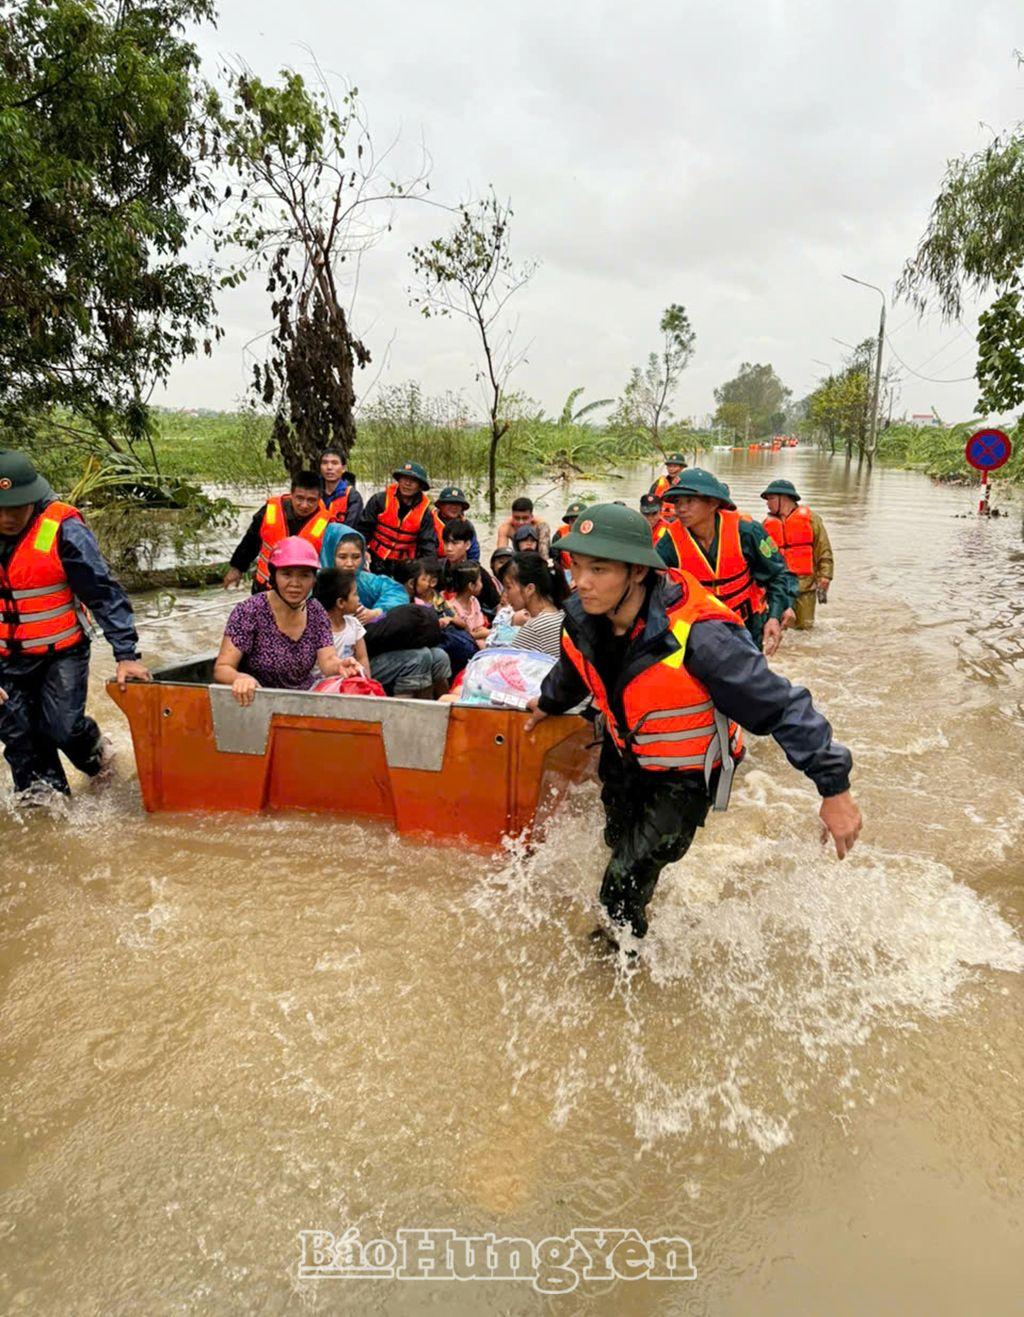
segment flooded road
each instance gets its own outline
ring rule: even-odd
[[[855,756],[854,788],[867,822],[855,853],[841,865],[817,844],[816,795],[771,742],[755,741],[726,816],[713,816],[688,858],[663,875],[642,967],[625,977],[587,946],[603,859],[596,788],[579,788],[540,848],[493,858],[402,842],[382,828],[314,819],[145,816],[139,804],[126,725],[96,682],[91,706],[122,749],[119,781],[103,795],[82,786],[65,819],[18,815],[1,794],[3,1014],[0,1305],[6,1313],[682,1313],[770,1317],[803,1313],[1006,1314],[1019,1311],[1021,1266],[1024,860],[1024,549],[1019,502],[1006,518],[979,523],[973,494],[893,471],[867,477],[811,452],[708,455],[742,507],[759,515],[758,493],[772,475],[791,477],[831,530],[837,579],[814,633],[788,634],[774,666],[809,687]],[[569,1297],[547,1297],[529,1280],[301,1280],[299,1231],[353,1228],[365,1243],[413,1226],[537,1241],[600,1226],[689,1240],[696,1277],[683,1281],[581,1279]],[[167,660],[214,647],[232,599],[213,593],[138,606],[146,661]],[[555,522],[567,496],[637,497],[650,477],[552,494],[544,511]],[[97,645],[97,678],[113,666]]]

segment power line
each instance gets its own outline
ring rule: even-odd
[[[890,336],[886,334],[886,341],[892,354],[909,373],[927,382],[939,384],[949,384],[972,381],[977,377],[973,374],[970,376],[951,379],[940,379],[926,376],[908,365],[893,347]],[[955,360],[961,360],[965,353]],[[955,364],[953,361],[950,365]]]

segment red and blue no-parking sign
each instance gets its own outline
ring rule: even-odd
[[[1003,431],[996,429],[983,429],[974,433],[967,442],[965,449],[965,458],[968,464],[980,471],[987,472],[1001,468],[1009,459],[1012,452],[1012,445],[1010,439]]]

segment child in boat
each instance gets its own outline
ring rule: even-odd
[[[319,573],[314,590],[314,598],[320,602],[328,614],[335,650],[341,658],[354,658],[359,664],[364,676],[369,675],[370,665],[365,639],[366,630],[356,615],[361,607],[357,587],[356,573],[350,570],[331,568]]]
[[[479,597],[482,590],[482,570],[478,564],[467,562],[452,569],[450,577],[452,591],[444,595],[457,619],[462,621],[468,634],[475,640],[478,649],[485,646],[489,628],[483,614]]]
[[[468,633],[465,622],[456,616],[454,611],[437,591],[440,565],[430,560],[415,559],[400,562],[395,566],[394,579],[404,585],[409,597],[413,602],[435,610],[442,633],[442,648],[449,657],[453,677],[458,674],[476,651],[476,642]]]

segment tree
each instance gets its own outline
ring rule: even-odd
[[[960,319],[965,295],[995,294],[995,298],[979,318],[977,377],[980,391],[979,410],[999,413],[1024,403],[1024,206],[1024,123],[997,137],[982,151],[952,161],[933,205],[927,229],[914,256],[905,264],[896,292],[924,312],[934,298],[945,321]]]
[[[628,436],[642,437],[652,449],[662,448],[662,430],[671,417],[670,400],[693,353],[695,342],[695,335],[684,307],[673,303],[663,313],[659,326],[663,339],[660,351],[650,353],[645,368],[633,367],[629,381],[610,420],[611,425]]]
[[[754,365],[745,362],[741,365],[738,375],[715,389],[716,408],[715,421],[731,430],[744,439],[756,438],[769,433],[777,433],[784,423],[786,408],[791,391],[784,386],[771,365]]]
[[[579,398],[585,390],[585,386],[577,386],[571,390],[567,398],[557,423],[560,428],[589,424],[586,419],[598,410],[613,405],[615,399],[598,399],[576,409],[576,404]]]
[[[472,323],[480,344],[484,364],[475,377],[483,388],[489,418],[488,498],[491,515],[495,516],[497,491],[496,458],[498,446],[510,423],[499,416],[510,377],[522,360],[513,347],[514,327],[502,325],[502,315],[511,297],[528,282],[537,268],[535,261],[515,265],[510,254],[510,223],[513,216],[510,202],[500,202],[492,188],[489,195],[476,203],[461,206],[456,224],[447,236],[431,240],[425,247],[414,247],[410,254],[420,287],[409,294],[412,305],[419,306],[424,316],[457,314]]]
[[[834,453],[838,442],[845,444],[846,458],[851,459],[855,448],[863,456],[867,447],[872,390],[872,356],[875,346],[875,339],[867,339],[855,348],[842,371],[830,374],[806,400],[806,417],[812,428]]]
[[[214,192],[202,165],[206,144],[196,47],[180,35],[188,23],[213,19],[212,0],[28,0],[4,4],[0,32],[0,409],[7,424],[24,423],[31,413],[59,404],[89,419],[112,449],[121,452],[147,433],[149,393],[177,359],[192,354],[214,318],[214,277],[184,260],[185,246],[196,230],[196,216],[213,204]]]
[[[378,159],[355,87],[337,100],[325,78],[312,87],[295,70],[282,70],[278,86],[266,83],[244,68],[226,70],[230,109],[217,96],[210,99],[221,154],[238,175],[232,216],[218,230],[219,244],[241,248],[243,260],[224,280],[233,286],[253,270],[265,270],[274,323],[266,360],[253,365],[253,392],[275,414],[267,454],[277,451],[290,471],[313,465],[321,448],[334,443],[348,453],[356,443],[354,369],[368,365],[371,352],[352,331],[339,267],[349,261],[356,270],[361,257],[391,226],[391,202],[422,196],[427,187],[425,171],[403,183],[386,175],[387,152]]]

